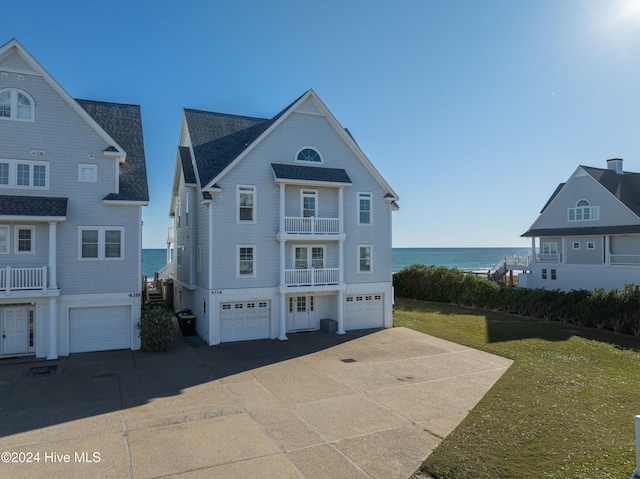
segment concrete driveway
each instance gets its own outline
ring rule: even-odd
[[[0,477],[23,478],[244,478],[356,478],[407,479],[445,436],[449,434],[509,367],[511,361],[403,328],[352,332],[341,337],[320,332],[292,334],[289,341],[255,341],[208,347],[195,338],[177,337],[169,351],[160,353],[122,351],[76,354],[52,362],[20,359],[0,360]]]

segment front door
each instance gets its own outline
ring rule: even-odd
[[[15,308],[2,308],[0,311],[2,331],[0,354],[5,355],[27,354],[29,351],[29,322],[28,320],[29,312],[28,308],[21,307]]]
[[[308,295],[301,296],[292,296],[288,298],[288,310],[289,314],[288,323],[288,331],[300,331],[312,329],[315,317],[314,312],[314,296]]]

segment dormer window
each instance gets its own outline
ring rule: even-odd
[[[599,206],[591,206],[589,202],[585,199],[580,199],[576,204],[576,208],[568,208],[568,220],[572,222],[575,221],[592,221],[599,220]]]
[[[322,163],[322,159],[319,153],[315,149],[306,147],[299,151],[296,157],[296,161],[302,162]]]
[[[26,92],[15,89],[5,89],[0,92],[0,119],[5,119],[23,121],[34,121],[34,104],[33,100]]]

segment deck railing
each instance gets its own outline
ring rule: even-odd
[[[613,265],[640,265],[640,255],[628,254],[610,254],[610,263]]]
[[[285,270],[285,284],[289,286],[314,286],[335,284],[339,284],[339,268],[326,268],[324,269],[289,269]]]
[[[304,234],[339,234],[339,219],[337,218],[296,217],[285,217],[285,232],[289,233]]]
[[[544,263],[559,263],[561,259],[561,258],[560,254],[537,254],[537,262]]]
[[[8,267],[0,269],[0,291],[4,291],[7,296],[11,295],[11,291],[34,290],[41,290],[46,293],[47,285],[47,266],[39,268],[14,268]]]

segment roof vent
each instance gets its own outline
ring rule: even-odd
[[[623,159],[617,158],[613,158],[615,159],[611,159],[607,160],[607,167],[608,169],[613,171],[617,174],[623,174]]]

